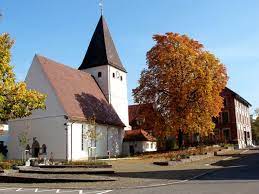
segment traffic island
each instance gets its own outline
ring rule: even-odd
[[[32,166],[19,166],[14,169],[7,169],[0,174],[0,182],[3,183],[57,183],[80,182],[98,182],[111,181],[115,181],[118,179],[110,177],[112,176],[110,175],[115,173],[111,165],[101,164],[103,165],[71,165],[65,164],[67,165]],[[109,176],[104,176],[108,174]]]
[[[87,168],[77,167],[68,168],[70,167],[62,168],[49,168],[31,167],[20,167],[19,169],[19,173],[24,173],[43,174],[113,174],[115,173],[113,169],[111,168]]]
[[[73,176],[56,175],[58,174],[53,175],[47,174],[49,175],[37,174],[17,173],[8,173],[6,174],[1,174],[0,177],[0,182],[3,183],[60,183],[79,182],[99,182],[112,181],[116,181],[116,179],[114,178],[106,177],[86,176],[81,176],[73,174]]]
[[[207,158],[215,156],[214,155],[214,154],[212,151],[211,153],[207,153],[203,155],[195,155],[189,156],[185,158],[174,160],[167,161],[163,161],[153,162],[153,164],[163,166],[173,166],[184,163],[188,163],[190,162],[202,160]]]
[[[230,147],[226,148],[220,148],[213,152],[204,152],[201,154],[196,155],[196,153],[191,155],[187,150],[186,153],[182,154],[183,153],[177,154],[175,154],[175,156],[169,160],[167,161],[157,161],[153,162],[154,165],[165,166],[173,166],[184,163],[188,163],[201,160],[215,156],[219,156],[223,154],[227,153],[234,150],[234,147]]]

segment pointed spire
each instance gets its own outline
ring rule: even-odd
[[[79,66],[79,70],[81,70],[93,67],[105,65],[110,65],[123,71],[126,72],[126,71],[122,64],[117,52],[113,41],[107,25],[103,16],[102,14],[97,25],[94,33],[91,40],[83,61],[80,67]]]

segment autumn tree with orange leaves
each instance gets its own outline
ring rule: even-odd
[[[178,134],[183,133],[198,133],[202,135],[206,135],[210,134],[215,126],[212,121],[212,117],[217,117],[223,106],[223,98],[219,95],[225,87],[228,79],[225,66],[211,53],[205,50],[203,45],[185,35],[180,35],[176,33],[167,33],[164,35],[154,35],[153,38],[156,43],[147,54],[147,68],[141,72],[141,77],[139,81],[139,86],[133,90],[135,102],[142,104],[150,103],[154,104],[156,111],[163,119],[165,125],[178,132]],[[178,139],[183,138],[178,135]]]
[[[46,95],[39,92],[35,90],[28,89],[25,82],[16,82],[15,75],[13,71],[13,67],[10,65],[11,59],[11,48],[14,42],[7,33],[2,33],[4,34],[0,34],[0,124],[5,123],[12,119],[23,118],[31,115],[33,110],[41,109],[45,109]]]

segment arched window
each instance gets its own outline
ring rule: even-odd
[[[98,72],[98,78],[102,77],[102,72]]]

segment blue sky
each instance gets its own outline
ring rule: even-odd
[[[128,72],[128,88],[129,102],[133,103],[131,91],[137,84],[141,70],[145,67],[145,54],[153,45],[152,35],[157,33],[174,32],[187,35],[203,43],[207,50],[212,52],[226,65],[230,79],[228,85],[232,89],[248,100],[253,106],[251,110],[259,106],[259,86],[258,82],[259,66],[259,0],[253,0],[160,0],[104,0],[104,15],[108,24],[121,59]],[[7,31],[16,42],[12,51],[13,57],[12,61],[18,80],[23,80],[31,63],[33,56],[37,53],[76,68],[80,65],[89,43],[91,37],[100,15],[98,0],[0,0],[0,9],[4,15],[0,22],[0,33]]]

